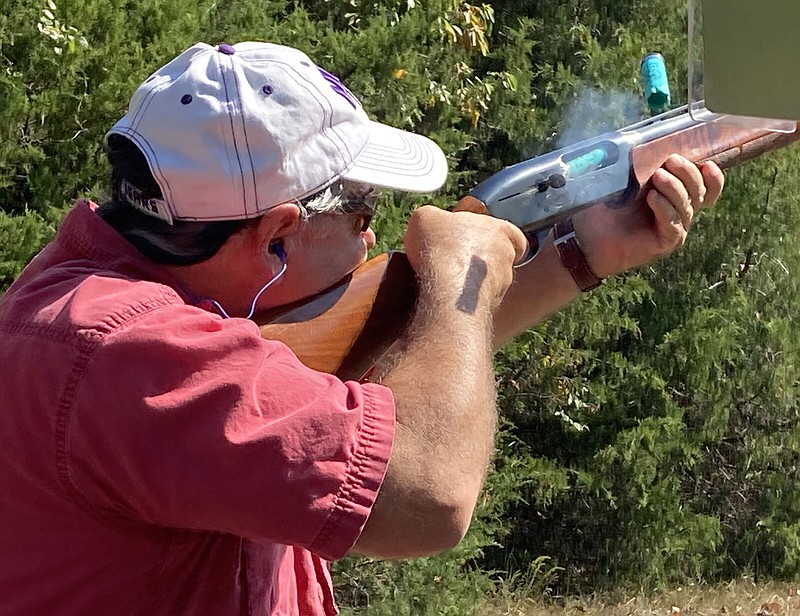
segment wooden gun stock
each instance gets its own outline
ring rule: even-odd
[[[344,380],[361,378],[397,339],[408,324],[413,314],[417,296],[416,278],[405,254],[397,251],[380,255],[368,261],[330,289],[307,300],[283,307],[279,310],[257,314],[255,318],[263,337],[283,342],[289,346],[302,362],[313,369],[337,375]]]
[[[381,255],[365,263],[329,290],[306,301],[255,317],[263,336],[286,343],[305,364],[314,369],[334,374],[343,379],[361,379],[398,338],[412,318],[417,298],[417,287],[414,273],[403,253],[394,252]],[[670,154],[678,152],[694,162],[714,161],[725,169],[800,140],[800,130],[790,133],[778,133],[718,123],[698,123],[687,128],[634,147],[631,153],[630,167],[631,185],[625,199],[635,198],[645,191],[648,180]],[[455,209],[490,214],[490,207],[469,194],[461,199]],[[563,211],[563,217],[569,216],[573,210]]]

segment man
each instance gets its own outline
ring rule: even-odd
[[[491,452],[495,420],[491,348],[570,301],[595,280],[651,260],[681,245],[697,208],[715,203],[723,186],[722,174],[712,163],[700,169],[674,156],[654,175],[647,201],[620,209],[592,208],[575,217],[576,243],[567,254],[547,242],[536,259],[514,273],[511,265],[524,254],[526,242],[518,228],[487,216],[422,207],[412,215],[403,243],[421,284],[417,313],[394,354],[382,361],[368,383],[345,382],[303,366],[286,346],[263,338],[249,315],[314,295],[362,264],[376,239],[369,225],[376,187],[430,192],[443,184],[447,167],[443,153],[430,140],[371,122],[343,83],[294,49],[259,43],[196,45],[152,75],[135,93],[127,113],[106,137],[112,172],[112,199],[101,207],[79,201],[56,235],[0,300],[0,363],[15,368],[0,384],[0,526],[0,588],[3,614],[335,614],[327,562],[350,552],[397,559],[432,554],[454,546],[467,530]]]

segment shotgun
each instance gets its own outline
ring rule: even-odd
[[[505,219],[518,226],[530,240],[532,258],[554,224],[591,205],[602,202],[611,205],[643,197],[650,177],[672,153],[679,153],[695,163],[713,161],[725,169],[800,140],[800,129],[790,133],[764,130],[720,120],[704,121],[701,115],[710,113],[701,108],[684,106],[623,128],[507,167],[490,176],[459,201],[454,210],[482,213]],[[412,317],[417,295],[415,275],[402,252],[390,252],[369,260],[331,288],[309,299],[255,316],[263,337],[285,342],[308,367],[348,379],[361,379],[398,338]]]

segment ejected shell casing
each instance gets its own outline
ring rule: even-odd
[[[644,86],[644,96],[650,110],[654,112],[660,112],[665,110],[671,105],[671,99],[669,86],[665,62],[663,56],[659,53],[651,53],[644,57],[641,64],[641,70]]]

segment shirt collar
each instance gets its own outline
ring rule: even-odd
[[[79,255],[112,270],[127,276],[165,284],[173,288],[188,304],[201,305],[201,300],[165,267],[151,260],[141,253],[112,227],[97,214],[98,204],[86,199],[79,199],[60,225],[55,241],[69,253]]]

